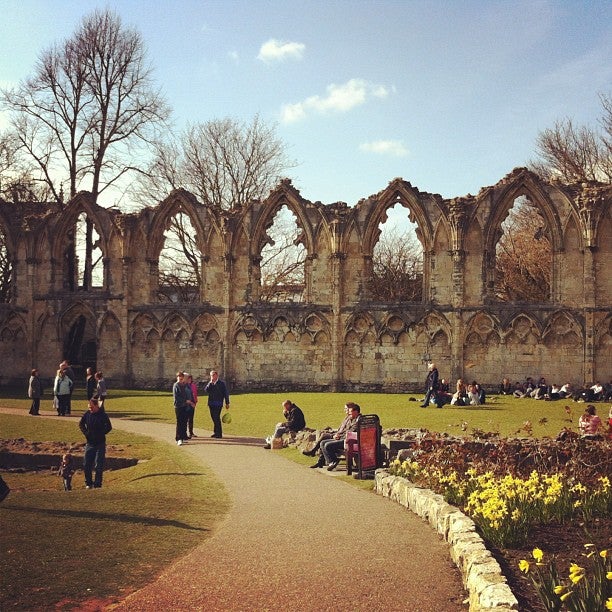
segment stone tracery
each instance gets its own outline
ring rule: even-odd
[[[610,355],[612,280],[609,270],[612,188],[601,185],[559,186],[545,183],[526,169],[516,169],[494,186],[482,189],[478,195],[446,200],[435,194],[423,193],[402,179],[393,179],[388,187],[350,207],[343,203],[326,205],[305,200],[289,181],[283,181],[265,200],[252,202],[246,209],[222,212],[198,203],[193,195],[178,189],[156,206],[133,214],[100,207],[84,192],[65,205],[0,202],[0,228],[14,271],[14,293],[9,303],[0,304],[0,356],[4,365],[1,381],[20,380],[34,365],[48,378],[72,341],[76,365],[96,364],[115,385],[167,386],[178,367],[199,374],[215,366],[235,387],[350,389],[403,389],[422,386],[427,358],[436,360],[445,379],[465,376],[496,385],[503,375],[515,380],[530,376],[571,377],[575,384],[612,378]],[[518,196],[528,197],[540,210],[546,222],[553,250],[551,299],[531,304],[495,302],[492,284],[496,246],[503,221]],[[420,302],[373,303],[366,287],[380,224],[396,203],[406,208],[423,245],[423,295]],[[306,251],[304,303],[264,303],[259,300],[261,250],[274,216],[284,205],[295,215]],[[200,300],[187,304],[159,304],[156,300],[158,261],[168,220],[177,212],[188,215],[203,259]],[[102,287],[80,287],[65,284],[64,252],[70,229],[82,213],[91,219],[99,236],[104,268]]]

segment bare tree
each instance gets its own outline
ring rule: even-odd
[[[552,249],[546,224],[537,207],[525,198],[520,198],[510,211],[506,220],[502,225],[503,233],[497,245],[495,281],[495,291],[498,299],[509,302],[541,302],[550,299],[552,260]]]
[[[269,242],[262,248],[260,267],[261,279],[260,300],[266,302],[285,302],[290,301],[301,302],[304,296],[305,282],[305,275],[304,266],[307,253],[302,241],[302,232],[296,222],[295,217],[285,205],[277,214],[272,225],[268,230]]]
[[[200,264],[201,255],[196,243],[195,232],[188,216],[183,213],[179,213],[172,218],[169,227],[165,234],[164,248],[160,254],[159,267],[158,300],[162,302],[172,302],[191,303],[198,302],[200,297],[199,290],[202,281]]]
[[[60,186],[65,180],[69,186],[69,197],[73,197],[81,189],[88,188],[96,198],[104,190],[118,181],[128,172],[138,170],[134,164],[135,150],[152,142],[155,127],[167,119],[169,111],[161,96],[152,86],[150,71],[145,64],[144,44],[139,33],[132,29],[124,27],[119,16],[109,10],[96,11],[85,17],[72,37],[42,53],[33,75],[14,90],[2,90],[2,102],[12,115],[12,129],[21,149],[38,169],[40,179],[46,182],[56,201],[61,201]]]
[[[553,128],[546,129],[539,134],[536,143],[536,149],[540,159],[532,163],[531,167],[539,174],[547,179],[556,178],[565,183],[586,182],[596,181],[606,183],[612,183],[612,99],[603,93],[600,97],[604,113],[600,122],[603,129],[601,132],[586,126],[575,126],[570,118],[556,122]]]
[[[266,124],[256,115],[250,123],[243,123],[231,118],[214,120],[189,126],[177,139],[158,143],[156,156],[146,177],[140,179],[136,188],[138,201],[144,204],[164,198],[170,190],[181,187],[191,192],[203,203],[221,210],[230,210],[244,207],[252,201],[266,197],[270,190],[278,184],[286,170],[294,165],[286,156],[284,143],[277,137],[275,126]]]
[[[370,297],[374,300],[383,302],[400,301],[418,301],[422,299],[423,270],[423,255],[422,246],[413,230],[403,230],[398,226],[382,233],[373,253],[373,273],[368,284]]]
[[[10,258],[10,254],[7,249],[5,236],[0,226],[0,303],[9,303],[13,295],[13,266]]]

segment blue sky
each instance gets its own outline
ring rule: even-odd
[[[309,200],[355,202],[381,190],[394,178],[400,176],[421,190],[452,197],[475,193],[533,158],[537,133],[565,117],[594,127],[601,114],[598,92],[612,93],[612,1],[583,2],[534,0],[499,1],[285,0],[175,0],[168,2],[133,0],[109,0],[103,3],[86,0],[0,0],[0,85],[12,86],[32,73],[39,52],[73,33],[82,16],[97,8],[112,8],[142,33],[155,77],[172,108],[177,131],[188,123],[228,117],[249,121],[258,113],[265,121],[277,124],[278,134],[299,166],[289,171],[295,185]]]

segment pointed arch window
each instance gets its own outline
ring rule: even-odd
[[[515,199],[514,203],[500,229],[500,237],[496,245],[495,280],[495,295],[498,300],[506,302],[545,302],[551,300],[552,266],[552,249],[549,228],[539,208],[528,197],[523,195]]]
[[[260,274],[261,281],[260,294],[260,300],[267,302],[303,302],[305,293],[305,264],[307,252],[302,240],[302,231],[297,222],[296,216],[285,204],[276,214],[272,223],[267,232],[267,241],[261,251]]]
[[[5,234],[1,226],[0,229],[0,303],[10,303],[13,297],[13,286],[14,274],[12,258],[7,247],[7,242]]]
[[[372,275],[369,282],[369,293],[373,300],[383,302],[403,301],[408,302],[420,302],[423,297],[423,247],[417,235],[417,224],[411,221],[404,206],[398,203],[386,211],[386,219],[379,224],[379,237],[372,254]]]
[[[74,224],[69,230],[66,235],[64,255],[64,288],[73,291],[90,291],[104,286],[104,263],[100,237],[93,220],[83,211],[78,216]]]
[[[164,245],[159,257],[159,274],[157,295],[160,302],[173,303],[196,303],[200,301],[200,289],[202,281],[202,256],[197,244],[196,232],[189,216],[183,212],[179,212],[169,219],[168,229],[164,233]]]

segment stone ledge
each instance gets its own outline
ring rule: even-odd
[[[404,478],[390,475],[387,470],[377,470],[375,480],[375,491],[407,508],[428,522],[449,544],[451,557],[461,573],[463,582],[469,596],[469,612],[509,612],[518,610],[518,602],[510,589],[498,563],[487,549],[477,532],[474,522],[457,508],[445,502],[442,496],[427,489],[420,488]]]

